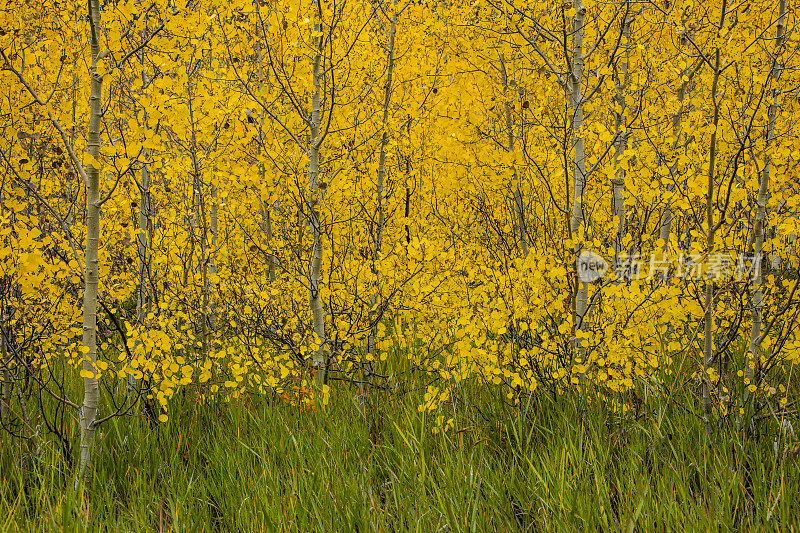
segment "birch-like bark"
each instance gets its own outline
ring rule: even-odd
[[[207,274],[204,281],[204,291],[207,302],[207,315],[206,319],[212,340],[216,336],[217,324],[217,275],[218,271],[217,258],[218,216],[218,188],[216,183],[218,167],[214,166],[210,175],[209,184],[211,203],[209,210],[209,219],[207,225],[205,219],[205,201],[203,202],[204,210],[203,216],[204,220],[203,241],[207,248],[206,253]],[[209,36],[209,64],[213,64],[211,55],[214,49]],[[207,227],[210,238],[205,231]]]
[[[0,308],[0,340],[0,358],[0,362],[3,372],[2,391],[0,391],[0,423],[5,424],[8,420],[10,404],[13,390],[12,373],[6,342],[6,335],[10,335],[10,322],[5,308]],[[0,196],[0,214],[5,214],[5,206]]]
[[[714,279],[708,275],[705,284],[704,323],[703,392],[703,405],[704,421],[707,435],[711,435],[712,429],[711,419],[713,408],[709,370],[713,366],[714,356],[713,336],[714,322]],[[719,121],[719,103],[716,96],[720,74],[720,52],[718,47],[715,53],[714,74],[712,84],[712,99],[714,103],[714,110],[713,121],[714,131],[711,136],[709,158],[708,179],[706,201],[707,240],[706,247],[708,255],[714,253],[716,226],[714,222],[714,190],[715,168],[717,149],[717,129]],[[723,13],[720,24],[721,28],[724,21],[725,2],[723,2]]]
[[[10,404],[13,392],[14,384],[10,358],[8,354],[7,337],[11,335],[11,331],[10,318],[5,307],[0,308],[0,334],[0,364],[2,364],[3,375],[2,390],[0,393],[0,423],[4,424],[8,422],[10,408]],[[5,206],[0,196],[0,214],[5,214]]]
[[[271,207],[266,203],[268,202],[261,201],[261,228],[263,235],[263,244],[266,246],[271,246],[271,241],[273,237]],[[270,253],[267,258],[267,278],[269,282],[273,282],[275,279],[275,257]]]
[[[761,341],[761,330],[763,313],[762,304],[763,292],[762,261],[767,204],[769,196],[769,191],[771,160],[769,150],[775,139],[775,126],[778,109],[778,98],[780,91],[778,84],[780,70],[777,63],[784,38],[785,18],[787,0],[780,0],[774,48],[774,56],[771,74],[775,84],[772,91],[772,101],[768,110],[768,122],[765,147],[764,166],[759,185],[756,216],[754,221],[753,236],[753,269],[754,273],[751,288],[751,312],[752,322],[749,342],[744,371],[744,377],[752,383],[754,376],[754,370],[758,360]],[[744,389],[744,399],[745,403],[749,401],[751,396],[747,385]]]
[[[82,478],[87,484],[91,481],[92,471],[91,455],[94,447],[96,430],[95,423],[98,410],[99,396],[96,361],[96,318],[99,276],[99,262],[98,257],[101,207],[100,200],[99,169],[95,163],[100,153],[101,103],[103,77],[97,73],[97,67],[100,60],[99,34],[100,28],[100,12],[98,0],[89,0],[89,15],[91,50],[91,84],[89,101],[90,113],[87,140],[87,151],[93,160],[85,168],[86,217],[85,284],[83,302],[83,328],[82,341],[84,353],[82,367],[87,374],[83,379],[84,389],[84,398],[80,413],[80,460],[76,487]]]
[[[406,177],[405,191],[404,214],[405,222],[404,226],[407,245],[411,243],[410,228],[408,221],[410,216],[411,192],[410,178],[411,168],[411,156],[409,152],[405,159],[405,179]],[[406,135],[410,144],[411,139],[411,135],[410,135],[412,119],[410,117],[406,124]]]
[[[205,289],[208,299],[208,322],[211,335],[214,336],[217,329],[217,313],[216,282],[218,270],[217,259],[218,213],[218,188],[213,180],[217,177],[212,174],[212,181],[210,187],[211,205],[209,211],[209,228],[210,238],[208,256],[208,270],[207,285]]]
[[[370,308],[368,314],[370,329],[368,336],[365,358],[362,365],[363,373],[362,397],[365,397],[364,391],[370,384],[372,372],[372,359],[375,353],[375,341],[377,324],[375,322],[378,315],[378,306],[381,297],[380,276],[380,263],[385,222],[385,217],[383,200],[386,169],[386,145],[388,141],[388,134],[387,129],[392,91],[394,64],[394,54],[397,14],[395,10],[392,15],[389,33],[389,39],[387,53],[387,75],[383,105],[382,126],[383,130],[380,143],[376,185],[377,205],[377,221],[373,245],[373,252],[371,269],[373,277],[372,287],[373,291],[370,300]]]
[[[265,83],[265,78],[263,66],[263,47],[262,42],[264,41],[263,28],[260,22],[261,18],[259,13],[256,31],[257,39],[254,48],[256,57],[258,89],[260,92],[263,88]],[[273,237],[272,222],[272,214],[273,206],[264,201],[259,199],[261,210],[261,228],[263,235],[263,244],[268,247],[271,243]],[[271,252],[267,258],[267,278],[270,283],[274,282],[275,278],[276,258]],[[256,151],[260,152],[263,142],[263,128],[265,116],[262,109],[259,114],[259,140]],[[265,178],[266,172],[263,165],[259,162],[259,172],[262,182]],[[256,12],[259,12],[260,3],[256,3]]]
[[[9,332],[7,325],[6,313],[3,313],[0,319],[0,327],[4,329],[0,333],[0,356],[2,357],[3,373],[2,396],[0,399],[0,421],[5,425],[8,421],[10,405],[13,389],[12,372],[10,362],[8,355],[6,336]]]
[[[580,130],[584,118],[582,89],[581,85],[585,61],[583,49],[585,8],[582,0],[573,0],[573,6],[576,12],[573,19],[573,36],[572,67],[568,86],[572,117],[571,123],[574,140],[573,173],[573,202],[570,228],[572,237],[575,241],[576,271],[575,281],[578,285],[576,293],[573,326],[573,349],[576,355],[576,363],[580,365],[585,364],[581,347],[581,334],[585,329],[584,319],[587,311],[588,297],[588,284],[580,281],[577,275],[577,258],[582,249],[583,241],[581,234],[584,217],[582,201],[586,182],[586,164],[583,138]],[[580,372],[581,389],[585,380],[585,372]]]
[[[142,153],[143,160],[141,172],[139,218],[139,229],[137,237],[137,250],[139,262],[136,296],[136,320],[137,326],[146,326],[151,308],[151,303],[149,287],[150,280],[149,229],[150,225],[149,212],[149,194],[150,176],[147,164],[147,152],[145,148]],[[137,394],[136,387],[136,378],[129,374],[128,379],[128,397],[133,401]],[[137,336],[133,352],[135,353],[140,341]],[[144,118],[145,124],[147,119],[146,112]]]
[[[672,229],[673,215],[671,203],[668,198],[662,210],[659,231],[659,237],[663,242],[662,250],[666,254],[669,249],[669,241]],[[682,82],[677,92],[677,98],[680,105],[678,110],[673,119],[673,133],[675,140],[673,143],[673,151],[677,150],[680,145],[680,131],[683,109],[683,102],[689,90],[688,83]],[[668,184],[667,191],[673,190],[672,186]]]
[[[626,170],[620,166],[620,160],[628,146],[628,126],[625,114],[626,107],[625,92],[627,88],[629,76],[631,24],[632,16],[630,12],[630,0],[625,0],[625,15],[622,21],[621,31],[625,44],[624,58],[620,65],[620,70],[616,74],[616,99],[620,110],[616,112],[615,129],[617,143],[614,160],[616,170],[612,185],[613,212],[618,222],[617,231],[614,242],[614,266],[619,266],[624,236],[626,232],[626,210],[623,193],[625,186]]]
[[[512,186],[513,190],[513,205],[515,221],[514,227],[515,229],[514,233],[522,253],[523,257],[527,257],[528,253],[527,230],[527,221],[524,206],[524,197],[519,180],[518,170],[516,164],[512,162],[513,180]],[[507,151],[513,155],[515,147],[515,139],[513,127],[511,104],[508,98],[508,80],[505,57],[501,52],[499,57],[501,78],[503,88],[505,120],[507,133]]]
[[[139,220],[139,231],[137,239],[137,245],[139,257],[139,268],[137,284],[137,323],[143,325],[150,310],[150,293],[149,289],[150,269],[149,241],[150,213],[149,209],[150,199],[149,187],[150,183],[150,173],[146,162],[147,156],[146,148],[143,152],[144,161],[141,171],[141,182]]]
[[[147,325],[147,319],[151,310],[150,285],[151,274],[150,251],[150,218],[151,214],[150,207],[150,173],[148,165],[148,149],[142,149],[142,161],[140,189],[139,216],[139,231],[137,237],[137,249],[139,261],[136,300],[137,307],[136,311],[137,325],[141,327]],[[143,88],[149,84],[149,77],[144,66],[144,50],[140,54],[140,61],[142,68],[142,78]],[[129,396],[132,400],[136,395],[136,380],[131,374],[128,379],[129,389]],[[149,129],[147,124],[148,118],[146,110],[143,115],[143,126],[145,130]],[[134,354],[139,342],[138,337],[134,349]]]
[[[310,124],[310,136],[308,148],[309,166],[309,176],[307,206],[307,220],[313,240],[309,269],[309,304],[312,316],[313,328],[319,344],[313,355],[313,363],[317,370],[316,375],[317,382],[321,384],[325,382],[326,364],[325,345],[327,341],[325,330],[325,312],[320,298],[321,274],[323,251],[321,224],[317,208],[323,194],[319,186],[321,137],[320,132],[322,116],[321,102],[321,66],[323,41],[321,36],[322,28],[321,20],[317,20],[313,25],[314,31],[315,54],[312,63],[312,78],[313,88]]]
[[[677,151],[681,145],[681,138],[680,134],[683,115],[685,111],[684,102],[690,95],[691,87],[691,81],[696,71],[691,65],[688,65],[682,72],[681,79],[681,83],[677,90],[677,99],[679,103],[679,109],[673,117],[673,135],[675,139],[672,146],[673,152]],[[662,250],[665,255],[669,252],[669,242],[672,231],[672,227],[674,215],[671,203],[671,199],[667,198],[661,213],[659,232],[659,237],[663,242]],[[688,33],[684,33],[680,37],[679,41],[681,46],[685,46],[690,37]],[[667,191],[673,191],[675,187],[671,184],[667,184]],[[673,167],[675,169],[679,168],[676,162]],[[684,16],[683,22],[685,26],[686,20]]]
[[[191,144],[190,153],[192,162],[193,188],[193,206],[194,228],[198,229],[199,254],[197,263],[201,276],[201,310],[199,327],[200,331],[202,355],[204,360],[208,357],[210,346],[210,329],[213,330],[213,321],[211,306],[211,289],[209,279],[209,272],[213,254],[210,250],[208,235],[209,229],[209,222],[206,216],[206,198],[204,192],[204,186],[201,175],[202,171],[198,154],[198,148],[191,79],[187,84],[187,103],[191,128]],[[190,66],[187,64],[187,78],[191,78]],[[212,196],[216,193],[212,184]],[[211,202],[216,202],[214,197]]]

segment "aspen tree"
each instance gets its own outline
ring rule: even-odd
[[[320,297],[320,290],[322,281],[321,272],[323,257],[323,236],[318,208],[325,191],[319,187],[320,164],[320,154],[324,136],[321,132],[323,110],[321,106],[322,78],[321,64],[324,49],[321,0],[316,0],[316,12],[313,16],[313,46],[315,53],[312,59],[312,81],[311,112],[309,118],[309,135],[307,152],[309,161],[307,196],[303,199],[307,206],[307,221],[313,241],[311,256],[309,264],[309,283],[308,287],[309,305],[312,313],[313,329],[317,337],[318,347],[313,354],[313,361],[317,371],[317,380],[321,385],[325,380],[327,360],[326,354],[325,313]]]
[[[583,44],[586,9],[582,0],[573,0],[572,35],[572,62],[568,83],[568,93],[571,112],[571,127],[573,139],[573,179],[572,212],[570,224],[570,234],[574,241],[576,294],[574,308],[573,331],[573,347],[578,365],[586,365],[585,356],[581,348],[582,336],[586,326],[584,322],[588,309],[588,283],[582,282],[577,275],[577,259],[583,248],[584,217],[583,198],[587,178],[586,171],[586,157],[584,149],[583,134],[581,130],[584,118],[582,86],[583,72],[585,61]],[[583,389],[585,370],[579,372]]]
[[[373,277],[372,286],[372,293],[370,297],[370,308],[368,314],[369,328],[363,372],[362,398],[367,398],[363,391],[370,386],[372,370],[372,362],[375,352],[375,332],[377,327],[378,313],[378,307],[381,302],[381,278],[380,265],[385,223],[384,200],[384,185],[386,173],[386,146],[389,140],[388,128],[389,114],[392,93],[396,28],[398,13],[394,2],[388,33],[386,78],[381,122],[382,128],[379,149],[379,157],[375,192],[377,200],[376,214],[377,218],[372,246],[371,271]]]
[[[294,27],[311,35],[310,43],[302,42],[303,55],[280,55],[299,43],[287,33],[289,27],[285,17],[277,23],[270,22],[268,38],[275,39],[267,42],[265,46],[275,86],[281,90],[275,102],[266,102],[266,91],[258,93],[252,85],[252,75],[245,79],[241,70],[233,64],[234,73],[248,95],[261,109],[278,131],[286,135],[286,140],[301,150],[308,165],[304,184],[296,183],[297,221],[294,227],[297,233],[296,245],[292,246],[297,262],[291,265],[295,280],[303,280],[310,317],[312,353],[310,359],[317,371],[316,378],[320,384],[325,381],[328,360],[332,353],[326,333],[326,317],[330,316],[321,298],[326,231],[320,210],[325,204],[326,193],[332,179],[344,166],[333,173],[323,169],[322,147],[331,127],[337,105],[337,86],[334,79],[341,64],[335,52],[345,17],[345,5],[337,5],[327,16],[320,1],[312,1],[312,13]],[[291,74],[299,57],[305,57],[311,65],[307,80],[301,80]],[[301,6],[287,4],[274,6],[274,15],[278,16],[283,9],[298,17]],[[274,108],[275,103],[286,105],[290,112],[285,113]],[[307,236],[312,243],[306,255],[305,243]],[[345,48],[349,54],[355,43]],[[230,47],[230,38],[226,37],[226,46]],[[301,325],[295,324],[298,329],[305,330]],[[331,56],[326,55],[329,47]]]
[[[714,253],[716,226],[714,219],[715,206],[714,201],[715,170],[717,150],[717,128],[719,124],[719,104],[717,100],[717,94],[721,68],[719,47],[715,51],[713,69],[713,79],[711,87],[711,93],[713,109],[712,130],[710,143],[707,176],[706,203],[706,249],[708,254]],[[704,308],[703,375],[703,417],[707,436],[712,432],[712,423],[711,419],[713,408],[709,369],[711,369],[714,361],[714,347],[713,343],[714,323],[714,311],[713,307],[714,293],[714,280],[708,275],[705,284]],[[723,0],[718,28],[721,30],[724,24],[727,5],[727,1]]]
[[[626,95],[629,79],[632,13],[630,0],[624,0],[624,12],[621,22],[621,32],[624,48],[619,67],[615,74],[616,93],[615,98],[615,130],[616,144],[614,157],[615,175],[612,181],[612,193],[613,213],[618,222],[616,236],[614,240],[614,265],[618,266],[624,238],[626,231],[626,211],[623,193],[625,186],[625,169],[619,164],[628,147],[629,127],[626,116]]]
[[[513,195],[512,193],[515,218],[515,235],[523,257],[528,256],[527,216],[525,211],[524,198],[521,186],[520,178],[515,161],[512,165],[513,182],[512,183]],[[514,125],[512,119],[512,106],[507,93],[509,92],[508,76],[504,54],[499,54],[499,60],[502,88],[503,86],[505,124],[507,133],[507,149],[508,153],[514,156],[515,148],[515,142]]]
[[[383,312],[378,308],[386,304],[382,297],[381,277],[382,279],[381,262],[386,222],[385,203],[386,192],[385,187],[387,168],[387,146],[389,142],[389,125],[391,102],[394,89],[395,53],[397,24],[398,18],[412,2],[408,1],[399,10],[396,0],[394,0],[388,28],[388,41],[385,49],[386,59],[386,74],[381,117],[381,134],[379,144],[375,191],[377,201],[375,217],[376,221],[372,246],[371,268],[372,282],[372,291],[369,302],[368,321],[369,328],[363,371],[362,398],[369,398],[364,390],[371,385],[372,361],[374,361],[377,324]],[[408,210],[408,188],[405,209]],[[405,166],[408,170],[409,161],[407,157]],[[407,125],[410,129],[410,118]],[[408,239],[408,230],[405,235]]]
[[[775,142],[775,124],[779,109],[778,98],[781,92],[779,81],[781,66],[779,62],[784,39],[787,0],[779,0],[779,11],[776,23],[776,33],[769,76],[773,79],[772,98],[768,110],[766,137],[764,151],[764,166],[760,176],[757,198],[757,206],[753,226],[751,247],[747,252],[752,252],[753,270],[754,274],[751,287],[751,315],[752,321],[744,370],[744,378],[752,382],[754,378],[754,370],[759,358],[760,346],[763,340],[761,329],[763,313],[763,284],[762,263],[767,205],[769,193],[771,158],[769,150]],[[744,402],[747,403],[752,396],[747,385],[744,389]]]
[[[151,180],[147,148],[143,148],[139,188],[140,194],[139,203],[137,243],[138,267],[138,272],[136,294],[136,326],[149,328],[149,316],[152,307],[151,286],[152,281],[151,254],[150,248],[152,237],[151,225],[152,203],[150,184]],[[139,54],[142,85],[144,89],[150,81],[145,64],[145,53],[142,49]],[[130,374],[129,379],[129,395],[133,398],[135,393],[135,378]],[[148,114],[144,110],[142,121],[144,128],[148,130]],[[146,39],[146,29],[142,34],[142,39]],[[138,336],[134,350],[139,342]]]
[[[0,328],[3,328],[0,332],[0,354],[3,372],[2,377],[2,389],[0,399],[0,423],[4,424],[8,422],[10,404],[14,385],[11,366],[11,361],[8,353],[6,337],[7,333],[6,314],[4,309],[0,318]]]
[[[217,325],[217,298],[218,262],[217,258],[219,225],[218,221],[219,213],[219,204],[217,178],[219,174],[215,164],[209,175],[209,187],[210,205],[208,214],[207,229],[204,227],[203,235],[207,250],[206,271],[203,288],[207,311],[206,322],[213,340],[216,335]],[[209,36],[208,43],[209,48],[208,57],[209,68],[213,66],[213,43]],[[219,140],[215,138],[212,145],[216,145]],[[219,74],[215,72],[215,77],[219,79]],[[209,147],[209,153],[213,147]],[[206,224],[204,212],[204,224]]]
[[[11,358],[8,352],[7,345],[7,338],[10,334],[10,321],[4,305],[0,310],[0,368],[2,368],[2,387],[0,390],[0,424],[4,425],[8,423],[10,406],[14,384],[11,363]],[[5,215],[6,209],[2,198],[0,195],[0,214]]]
[[[717,248],[718,235],[723,247],[729,236],[720,229],[728,229],[725,225],[728,219],[728,210],[734,183],[738,178],[741,155],[748,143],[754,121],[764,97],[763,91],[755,102],[753,111],[749,113],[750,102],[745,102],[741,114],[741,126],[744,130],[737,136],[731,152],[726,153],[719,140],[726,138],[721,123],[724,91],[721,82],[723,72],[735,64],[727,57],[723,65],[721,46],[723,42],[721,38],[727,18],[734,10],[728,11],[728,0],[723,0],[719,14],[719,22],[711,26],[712,41],[714,48],[713,57],[703,54],[702,59],[712,69],[710,102],[712,116],[709,124],[710,136],[708,151],[707,183],[705,187],[705,218],[704,222],[705,242],[705,253],[708,261],[721,252]],[[715,379],[711,371],[717,357],[723,355],[723,348],[733,340],[728,333],[717,347],[714,340],[718,293],[716,283],[720,273],[707,269],[705,274],[703,310],[703,416],[707,434],[713,433],[712,417],[714,406],[712,386]],[[717,160],[727,155],[727,166],[718,165]],[[722,181],[728,179],[727,187]],[[719,211],[718,221],[714,216]]]
[[[98,72],[98,64],[101,59],[99,36],[101,30],[99,0],[88,0],[91,52],[92,60],[90,70],[91,74],[90,115],[87,134],[87,151],[91,159],[85,170],[86,208],[86,234],[84,294],[83,303],[83,350],[84,399],[80,412],[80,455],[79,478],[89,481],[92,475],[92,462],[91,455],[94,447],[96,430],[95,421],[98,412],[99,394],[96,363],[97,357],[96,331],[99,270],[98,252],[100,235],[100,215],[101,211],[99,174],[100,170],[98,160],[101,145],[100,132],[102,116],[102,89],[103,77]]]
[[[256,9],[257,20],[256,25],[256,32],[255,55],[257,75],[257,82],[256,89],[260,92],[264,87],[266,80],[263,65],[264,56],[263,51],[265,36],[260,10],[260,2],[256,2]],[[267,201],[259,199],[261,214],[261,228],[263,235],[263,243],[268,247],[272,246],[273,233],[272,220],[273,205],[268,205]],[[260,154],[264,143],[264,128],[265,114],[262,109],[259,113],[257,154]],[[267,280],[271,283],[275,281],[276,257],[270,252],[267,259]],[[266,173],[263,162],[258,161],[258,171],[262,181],[266,178]]]
[[[197,60],[193,70],[190,61],[186,66],[187,92],[186,104],[188,109],[191,132],[189,150],[192,166],[192,222],[191,226],[192,243],[199,245],[197,264],[201,276],[199,325],[198,329],[201,337],[201,350],[203,361],[208,357],[210,348],[211,322],[209,268],[213,253],[208,239],[209,227],[209,222],[207,214],[207,203],[203,175],[207,173],[206,169],[201,167],[200,147],[198,141],[197,121],[195,107],[196,87],[192,87],[192,79],[201,68],[201,61]]]
[[[97,357],[97,319],[99,272],[100,217],[103,203],[109,200],[110,196],[100,199],[100,157],[102,117],[102,87],[105,74],[101,70],[101,62],[112,54],[106,49],[101,51],[100,40],[103,29],[99,4],[96,0],[89,0],[88,7],[89,38],[91,57],[89,72],[90,76],[89,115],[86,133],[86,156],[83,163],[74,150],[74,133],[70,137],[52,111],[48,111],[48,118],[57,131],[73,166],[83,181],[86,195],[86,208],[85,221],[86,237],[82,304],[81,375],[83,382],[83,400],[80,406],[64,397],[56,395],[58,401],[77,409],[79,415],[80,449],[78,468],[75,483],[76,488],[83,482],[90,482],[92,475],[92,453],[94,449],[97,426],[105,419],[98,419],[99,393]],[[45,107],[48,103],[38,95],[35,89],[13,65],[4,52],[0,51],[7,67],[32,97],[36,106]],[[127,62],[136,51],[131,51],[113,64],[118,67]],[[163,24],[159,29],[151,33],[148,40],[162,29]],[[106,418],[120,413],[116,412]]]
[[[681,145],[681,126],[683,115],[687,112],[684,104],[685,100],[691,98],[691,84],[693,76],[702,65],[702,61],[697,61],[695,68],[689,64],[683,69],[681,79],[676,95],[679,107],[672,119],[674,141],[672,146],[674,151],[677,151]],[[662,209],[661,218],[659,228],[659,237],[663,242],[663,254],[669,253],[669,242],[672,231],[673,220],[675,215],[672,208],[672,200],[669,193],[674,190],[675,184],[671,183],[667,187],[667,198]],[[687,34],[681,34],[679,40],[679,42],[682,47],[687,45],[689,37]],[[675,163],[673,173],[678,167],[677,162]]]

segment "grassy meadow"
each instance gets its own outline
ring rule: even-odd
[[[428,375],[409,372],[401,387],[373,393],[366,409],[355,386],[342,383],[332,386],[329,405],[299,406],[278,396],[245,395],[234,399],[199,400],[190,386],[172,400],[170,420],[161,424],[144,415],[114,418],[102,425],[92,484],[74,488],[77,441],[71,442],[72,466],[64,459],[64,445],[57,440],[13,439],[0,432],[0,531],[360,531],[628,531],[749,529],[791,531],[799,520],[798,442],[789,431],[780,431],[782,413],[762,413],[750,431],[737,429],[737,416],[719,417],[709,440],[698,412],[697,388],[681,376],[673,377],[673,385],[660,391],[638,383],[639,394],[612,395],[589,389],[583,398],[568,390],[557,393],[543,389],[515,406],[489,389],[462,383],[435,413],[419,411]],[[49,411],[64,435],[74,436],[78,420]],[[102,401],[112,401],[114,391],[107,391]]]

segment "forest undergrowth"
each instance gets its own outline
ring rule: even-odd
[[[289,396],[243,395],[237,398],[200,401],[189,386],[173,398],[169,421],[161,423],[146,414],[110,420],[101,430],[92,483],[74,488],[76,452],[67,460],[59,440],[12,440],[2,433],[0,504],[0,531],[400,531],[697,530],[747,528],[790,531],[800,518],[797,498],[799,444],[786,412],[757,413],[752,428],[737,428],[737,416],[721,417],[708,437],[702,419],[691,411],[699,390],[686,375],[675,374],[670,385],[658,390],[641,381],[632,392],[614,395],[588,390],[583,397],[569,393],[551,394],[543,388],[515,405],[486,388],[460,384],[434,414],[419,409],[430,376],[409,370],[402,387],[370,393],[367,410],[356,387],[336,387],[326,405],[305,403]],[[77,419],[68,416],[61,427],[68,439],[78,431]]]

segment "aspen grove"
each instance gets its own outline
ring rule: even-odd
[[[800,40],[797,5],[790,0],[529,0],[422,1],[408,0],[82,0],[6,0],[0,4],[0,400],[5,456],[50,456],[75,491],[91,483],[112,440],[100,436],[136,424],[156,433],[181,422],[191,408],[267,401],[267,410],[288,406],[300,416],[325,419],[338,401],[374,416],[388,402],[410,397],[428,435],[456,439],[482,416],[479,395],[493,397],[515,425],[545,399],[574,401],[576,418],[601,406],[615,420],[659,419],[672,402],[699,423],[698,449],[739,438],[752,443],[769,430],[794,439],[800,356],[798,241],[800,217]]]

